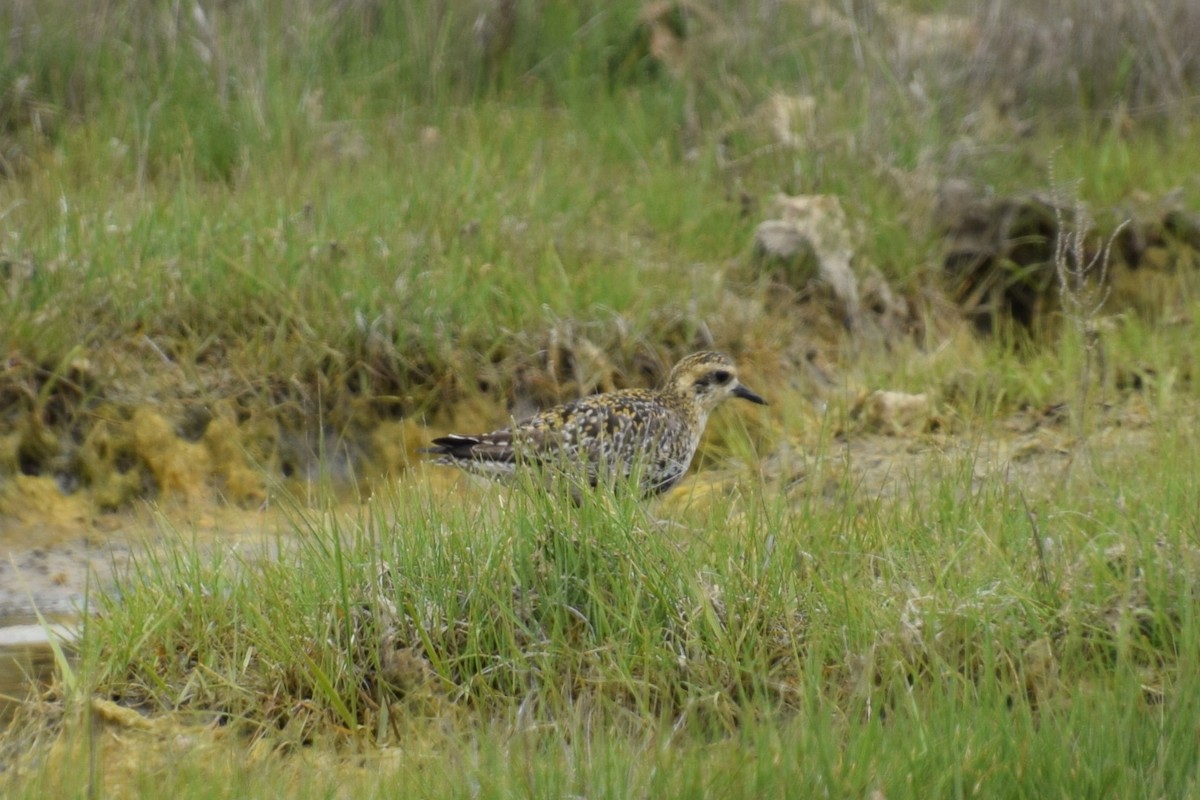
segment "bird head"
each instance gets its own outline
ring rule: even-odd
[[[673,368],[665,383],[667,389],[692,401],[706,414],[714,409],[728,398],[737,397],[759,404],[766,405],[766,400],[739,382],[737,366],[727,355],[718,352],[704,351],[687,356]]]

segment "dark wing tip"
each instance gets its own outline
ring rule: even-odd
[[[439,446],[457,446],[478,444],[482,441],[482,437],[451,434],[446,436],[436,438],[432,440],[432,444]]]
[[[472,449],[482,441],[476,437],[452,434],[433,439],[430,447],[422,449],[421,452],[427,454],[449,456],[453,458],[466,458],[470,457]]]
[[[422,450],[423,453],[440,456],[440,463],[448,463],[458,460],[469,460],[507,462],[513,461],[514,457],[510,437],[504,431],[492,434],[473,436],[453,434],[433,439],[431,443],[433,446]]]

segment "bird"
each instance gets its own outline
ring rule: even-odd
[[[736,364],[726,353],[703,351],[686,356],[673,367],[660,389],[627,389],[589,396],[549,409],[501,430],[475,435],[452,434],[436,438],[425,452],[436,457],[432,464],[459,467],[469,473],[508,482],[532,468],[568,474],[590,485],[615,485],[619,481],[636,481],[640,494],[646,498],[666,491],[679,482],[693,459],[710,413],[730,397],[766,406],[766,400],[740,382]]]

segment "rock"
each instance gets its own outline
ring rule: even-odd
[[[793,223],[777,220],[769,220],[760,224],[756,230],[755,239],[757,251],[763,256],[789,262],[798,262],[798,271],[806,274],[819,272],[819,261],[813,242]]]
[[[946,232],[946,250],[943,260],[943,270],[950,284],[950,293],[982,333],[992,333],[1003,320],[1011,320],[1028,329],[1054,305],[1057,278],[1054,261],[1060,220],[1068,227],[1072,225],[1076,215],[1074,210],[1040,194],[999,198],[986,195],[970,199],[969,185],[951,178],[938,191],[940,224]]]
[[[989,333],[1010,322],[1031,330],[1063,307],[1057,260],[1061,255],[1068,270],[1079,268],[1083,279],[1074,302],[1092,314],[1133,310],[1149,318],[1179,313],[1179,298],[1187,295],[1188,273],[1200,265],[1200,215],[1183,207],[1177,192],[1158,199],[1134,192],[1122,206],[1103,215],[1108,221],[1095,225],[1086,209],[1040,193],[995,198],[959,179],[948,179],[938,190],[938,218],[947,235],[943,268],[956,302],[973,320],[979,332]],[[1057,243],[1062,235],[1070,239],[1060,255]]]
[[[774,200],[773,209],[775,217],[760,224],[755,233],[755,251],[763,265],[775,265],[785,282],[800,290],[825,288],[832,294],[846,329],[855,330],[859,327],[860,307],[858,280],[852,267],[857,238],[837,197],[830,195],[791,196],[780,194]]]
[[[888,435],[894,436],[923,427],[930,414],[931,404],[927,393],[913,394],[895,391],[877,390],[859,400],[852,412],[852,416],[862,420],[866,428]]]

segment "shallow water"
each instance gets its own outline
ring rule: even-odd
[[[114,572],[128,563],[131,551],[128,530],[134,517],[102,519],[99,524],[76,520],[72,525],[49,519],[0,519],[0,722],[7,722],[17,704],[28,698],[32,690],[46,685],[52,678],[56,662],[49,637],[68,644],[73,638],[73,624],[86,612],[88,592],[111,588]]]
[[[28,697],[31,689],[51,679],[55,664],[49,636],[57,636],[60,642],[71,642],[74,625],[95,606],[99,595],[114,593],[116,579],[141,552],[162,547],[170,538],[181,535],[205,545],[237,546],[251,539],[262,540],[266,531],[278,530],[284,519],[279,513],[215,507],[181,506],[167,508],[144,506],[118,514],[104,514],[65,520],[46,515],[28,515],[21,519],[0,516],[0,722],[10,718],[15,705]]]
[[[64,646],[64,653],[69,653],[74,634],[73,626],[67,621],[42,624],[27,621],[27,616],[0,619],[0,723],[7,723],[16,707],[28,697],[31,692],[49,683],[55,670],[55,657],[51,643],[51,636]]]

